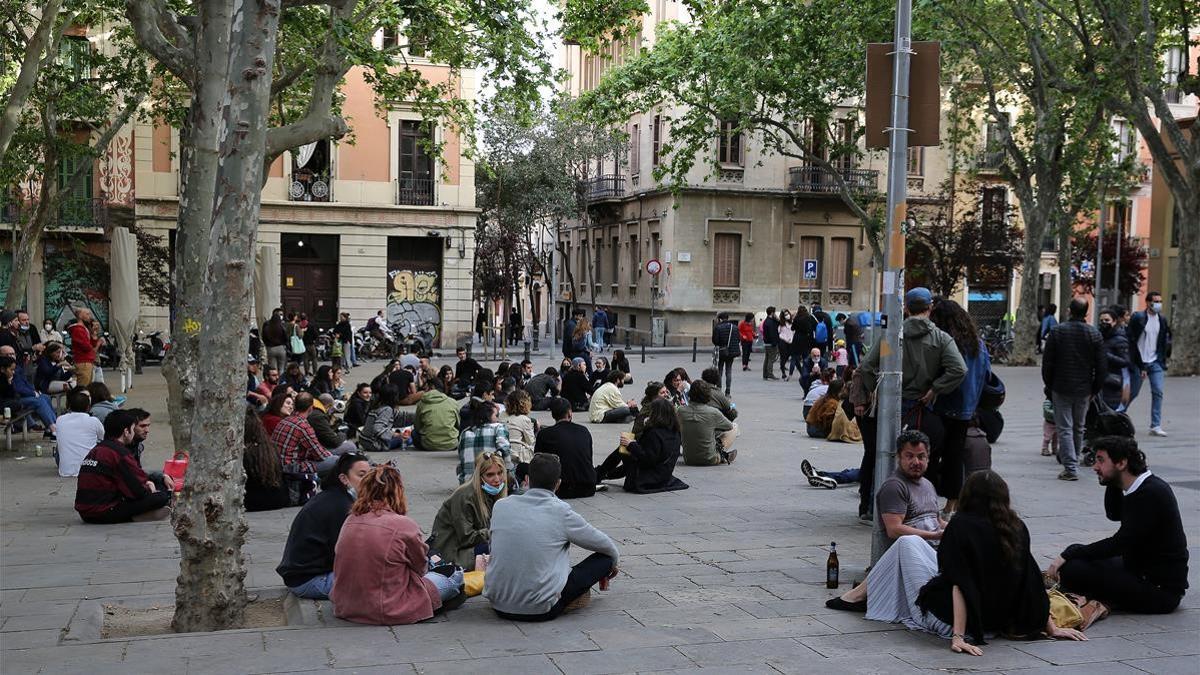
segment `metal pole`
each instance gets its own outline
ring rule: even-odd
[[[694,337],[693,339],[692,352],[692,362],[695,363],[697,359],[698,338]]]
[[[897,0],[895,22],[891,124],[888,163],[887,228],[884,252],[884,269],[882,281],[884,334],[876,348],[881,350],[879,381],[877,392],[877,417],[876,462],[874,485],[876,495],[883,480],[895,470],[895,440],[900,430],[902,365],[901,359],[902,299],[904,291],[905,243],[902,225],[907,218],[906,176],[909,117],[909,85],[911,50],[911,0]],[[877,562],[890,544],[882,525],[878,509],[874,509],[875,517],[872,544],[872,563]]]
[[[1123,235],[1123,219],[1116,222],[1117,231],[1114,263],[1115,265],[1114,279],[1113,277],[1115,299],[1113,304],[1119,304],[1124,305],[1121,295],[1120,284],[1121,251]],[[1125,210],[1126,214],[1132,205],[1127,204]]]
[[[1098,226],[1099,226],[1096,257],[1095,263],[1092,320],[1093,325],[1098,325],[1102,290],[1102,275],[1103,243],[1107,203],[1106,198],[1107,182],[1102,189],[1102,197],[1099,211]]]

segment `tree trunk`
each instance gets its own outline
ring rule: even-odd
[[[1043,237],[1048,227],[1048,220],[1043,209],[1039,209],[1037,204],[1021,199],[1021,209],[1025,215],[1024,222],[1025,228],[1024,255],[1021,268],[1021,289],[1015,317],[1013,346],[1008,365],[1034,365],[1038,362],[1035,352],[1035,340],[1039,326],[1039,319],[1036,311]]]
[[[25,300],[31,270],[38,246],[50,218],[54,191],[52,176],[57,175],[58,158],[52,139],[47,139],[43,154],[45,169],[42,176],[37,203],[33,214],[27,224],[20,229],[12,259],[12,267],[4,305],[11,307],[27,307]]]
[[[1179,239],[1179,257],[1178,278],[1172,280],[1173,294],[1170,319],[1172,323],[1173,350],[1169,365],[1170,375],[1200,375],[1200,294],[1193,290],[1200,286],[1200,194],[1193,192],[1188,200],[1176,200],[1176,223]]]
[[[1058,237],[1057,265],[1059,270],[1059,295],[1057,303],[1059,311],[1057,319],[1060,322],[1065,321],[1069,315],[1069,306],[1074,296],[1074,282],[1071,276],[1072,248],[1072,234],[1068,225],[1061,225]]]

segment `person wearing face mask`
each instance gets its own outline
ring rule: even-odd
[[[367,455],[352,452],[342,455],[322,483],[322,491],[306,503],[297,514],[291,526],[281,562],[275,569],[292,593],[302,598],[315,599],[327,599],[333,586],[335,549],[340,531],[357,496],[357,489],[361,480],[371,469]]]
[[[1129,320],[1127,332],[1134,375],[1131,384],[1131,400],[1137,397],[1145,380],[1149,380],[1152,394],[1150,436],[1167,436],[1161,425],[1162,403],[1164,394],[1163,388],[1167,363],[1172,351],[1172,332],[1166,316],[1162,314],[1163,310],[1162,295],[1155,290],[1146,295],[1146,311],[1133,313]]]
[[[1101,389],[1100,396],[1107,405],[1114,410],[1121,411],[1127,407],[1130,399],[1129,354],[1129,342],[1123,328],[1117,324],[1117,318],[1113,310],[1106,308],[1099,313],[1099,328],[1103,341],[1103,349],[1106,355],[1108,371]]]
[[[475,570],[476,555],[489,553],[491,513],[496,502],[508,495],[505,464],[503,458],[497,454],[485,453],[476,461],[472,478],[455,490],[443,503],[435,517],[432,528],[432,536],[429,542],[431,552],[436,551],[443,560],[454,563],[467,571]]]
[[[55,328],[55,324],[50,320],[46,320],[44,323],[41,335],[43,344],[47,344],[56,342],[60,344],[64,342],[63,334]]]

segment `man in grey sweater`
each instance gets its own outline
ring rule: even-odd
[[[615,543],[606,535],[588,523],[567,504],[555,496],[554,492],[560,480],[561,468],[558,456],[537,452],[530,461],[524,494],[510,496],[495,502],[491,519],[491,557],[485,573],[484,594],[501,618],[523,621],[545,621],[554,619],[570,606],[575,607],[585,605],[592,585],[617,575],[619,554]],[[572,543],[594,553],[573,567],[569,564],[569,550]]]

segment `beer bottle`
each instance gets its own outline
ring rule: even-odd
[[[831,547],[827,562],[827,588],[831,589],[835,589],[839,587],[839,563],[836,551],[836,542],[831,542]]]

